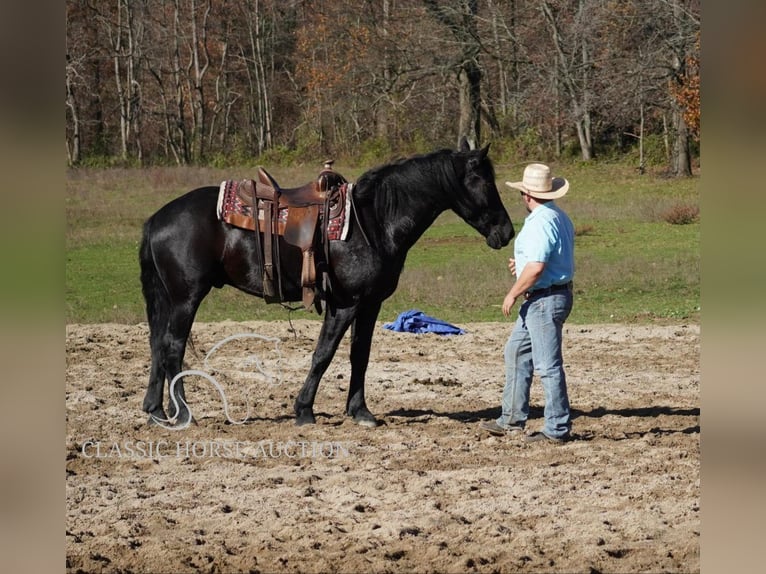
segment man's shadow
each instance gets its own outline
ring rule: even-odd
[[[626,433],[626,438],[633,438],[647,434],[698,434],[701,430],[697,419],[700,415],[700,408],[679,408],[664,406],[656,406],[610,409],[600,406],[589,410],[571,409],[571,416],[573,420],[581,417],[594,418],[601,418],[608,415],[630,418],[634,417],[649,418],[655,418],[662,415],[689,417],[694,424],[684,428],[678,428],[664,429],[656,427],[644,432]],[[472,410],[442,412],[431,409],[397,409],[387,412],[386,416],[416,419],[410,423],[426,423],[431,417],[440,418],[445,418],[466,423],[472,423],[487,420],[494,420],[500,416],[500,409],[496,407]],[[529,419],[543,419],[543,407],[530,407]],[[592,440],[593,435],[578,435],[578,440]]]

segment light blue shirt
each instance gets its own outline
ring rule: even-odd
[[[516,261],[516,273],[518,278],[529,261],[546,263],[543,272],[530,290],[546,288],[552,285],[562,285],[572,280],[574,275],[574,227],[568,215],[552,201],[538,206],[526,218],[523,226],[514,243],[514,257]]]

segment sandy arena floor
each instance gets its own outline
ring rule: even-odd
[[[306,374],[320,325],[318,321],[274,322],[195,324],[186,367],[207,371],[225,392],[231,419],[238,423],[250,411],[246,424],[229,424],[216,386],[203,377],[187,379],[186,394],[198,424],[176,431],[149,425],[141,408],[149,367],[147,325],[69,325],[66,330],[67,572],[694,572],[700,569],[700,326],[567,325],[565,356],[576,439],[564,445],[524,444],[519,437],[495,438],[480,432],[478,422],[497,416],[503,381],[502,348],[510,328],[506,323],[467,323],[465,336],[447,337],[396,333],[377,327],[367,380],[367,404],[385,424],[376,429],[362,428],[343,416],[349,373],[347,337],[321,385],[315,403],[318,425],[295,427],[291,406]],[[531,431],[541,427],[542,390],[538,379],[533,383]],[[278,343],[253,337],[235,338],[215,350],[205,367],[205,355],[225,338],[245,333],[277,338]]]

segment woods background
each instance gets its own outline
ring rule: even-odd
[[[287,0],[68,0],[66,6],[66,151],[69,165],[234,164],[261,162],[320,161],[326,154],[377,163],[389,154],[424,151],[455,144],[462,135],[477,145],[493,141],[493,155],[502,160],[576,158],[588,161],[598,156],[633,153],[638,169],[661,164],[672,175],[689,175],[698,152],[700,0]]]

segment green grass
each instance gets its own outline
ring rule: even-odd
[[[101,242],[74,248],[67,250],[66,281],[67,322],[135,322],[140,321],[144,311],[140,290],[141,289],[138,272],[138,241],[115,240],[110,242]]]
[[[575,307],[570,318],[571,323],[700,321],[700,224],[672,225],[663,220],[663,214],[680,205],[699,206],[699,178],[673,180],[654,175],[639,176],[631,167],[616,164],[554,166],[554,170],[571,180],[571,193],[557,202],[568,211],[577,228],[576,251]],[[151,168],[147,169],[69,170],[67,180],[66,318],[68,322],[144,322],[137,257],[142,222],[162,204],[194,187],[252,175],[253,168],[218,170],[210,168]],[[385,302],[379,319],[390,321],[400,312],[414,307],[451,322],[502,320],[500,305],[512,281],[506,265],[514,243],[499,251],[489,249],[481,236],[451,212],[442,214],[410,252],[397,292]],[[196,318],[201,321],[304,318],[319,318],[315,313],[300,311],[290,314],[284,309],[227,287],[213,292],[205,299]],[[518,232],[526,215],[516,193],[501,183],[518,177],[519,168],[508,169],[496,164],[499,188]],[[277,180],[291,186],[316,176],[316,166],[270,169]],[[335,166],[352,181],[364,170],[358,167]]]

